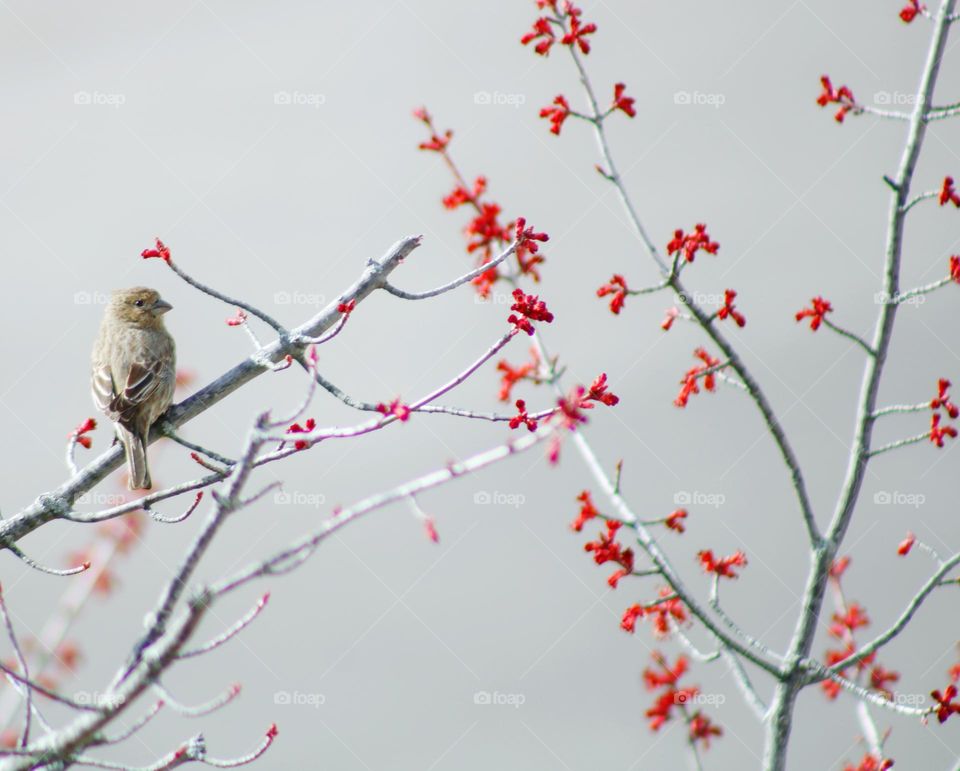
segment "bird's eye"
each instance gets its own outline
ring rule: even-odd
[[[141,299],[139,299],[135,301],[135,305],[138,307],[142,307],[144,305],[144,301]]]

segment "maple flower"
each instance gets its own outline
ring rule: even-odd
[[[930,403],[930,409],[935,410],[943,408],[947,413],[951,419],[957,419],[960,414],[960,408],[949,400],[949,390],[951,386],[951,382],[946,379],[942,378],[938,380],[938,394]]]
[[[313,418],[309,418],[304,425],[296,422],[291,425],[287,430],[286,433],[298,434],[301,433],[311,433],[316,427],[316,423]],[[299,439],[294,442],[295,449],[300,450],[306,449],[309,445],[308,441],[301,439]]]
[[[644,609],[640,604],[635,604],[626,609],[621,619],[620,625],[623,630],[634,634],[636,623],[638,618],[642,618],[644,614]]]
[[[597,27],[595,23],[581,24],[580,18],[581,10],[574,8],[571,4],[567,3],[566,9],[569,16],[569,29],[560,41],[562,45],[577,46],[584,55],[589,54],[591,49],[589,41],[585,39],[587,35],[593,34],[597,31]]]
[[[863,756],[858,765],[846,764],[843,771],[887,771],[894,766],[894,760],[880,758],[872,753],[868,753]]]
[[[954,255],[949,258],[949,266],[950,278],[956,283],[960,284],[960,256]]]
[[[618,109],[622,111],[631,118],[635,117],[637,113],[634,106],[635,102],[634,98],[625,96],[626,87],[624,83],[616,83],[614,87],[614,94],[612,110]]]
[[[518,410],[518,414],[510,419],[509,426],[511,429],[515,429],[522,425],[526,425],[529,431],[535,431],[538,425],[537,420],[530,418],[527,412],[525,401],[521,399],[516,401],[516,406]]]
[[[595,506],[592,500],[591,494],[588,490],[584,490],[575,498],[581,503],[581,507],[577,517],[571,525],[572,529],[576,532],[581,532],[583,527],[586,522],[601,515],[599,511]]]
[[[746,323],[746,319],[740,312],[735,309],[734,302],[737,294],[734,290],[726,289],[724,295],[724,305],[717,311],[717,315],[721,320],[731,317],[738,327],[744,327]]]
[[[240,326],[246,323],[248,317],[246,312],[238,308],[236,315],[225,320],[226,325],[234,327]]]
[[[540,365],[539,355],[535,348],[531,348],[531,360],[515,367],[505,360],[501,360],[497,365],[497,370],[502,373],[500,390],[498,396],[499,400],[504,402],[509,401],[513,387],[519,382],[526,379],[535,379],[530,375],[535,375]]]
[[[402,422],[406,422],[409,418],[411,414],[411,410],[409,406],[401,403],[399,399],[395,399],[388,404],[379,403],[376,408],[377,411],[385,416],[394,415]]]
[[[634,554],[631,548],[624,549],[616,540],[616,536],[621,524],[618,520],[606,520],[606,532],[601,531],[597,541],[588,542],[584,546],[585,551],[592,552],[594,561],[598,566],[612,561],[622,566],[608,577],[608,583],[612,588],[616,588],[620,579],[633,572],[634,560]]]
[[[600,287],[596,291],[597,297],[601,298],[613,294],[609,306],[611,311],[614,315],[618,315],[624,306],[626,297],[629,292],[629,289],[623,276],[619,274],[613,274],[608,283]]]
[[[663,521],[665,526],[669,529],[673,530],[681,534],[685,532],[685,525],[683,520],[687,518],[688,514],[687,510],[682,508],[674,511]]]
[[[516,220],[515,227],[515,240],[517,244],[517,252],[524,252],[532,254],[536,254],[539,249],[539,244],[536,242],[545,242],[549,241],[549,235],[542,232],[534,232],[533,227],[527,227],[525,218],[520,217]]]
[[[870,676],[870,683],[872,688],[892,698],[892,692],[887,687],[888,683],[892,684],[900,680],[900,675],[898,672],[887,670],[881,665],[877,665],[871,669]]]
[[[905,556],[910,552],[916,541],[916,537],[912,532],[908,532],[906,537],[899,543],[897,550],[898,555]]]
[[[833,312],[832,305],[826,300],[819,296],[812,298],[810,308],[804,308],[795,314],[795,318],[798,323],[805,318],[810,318],[810,329],[817,332],[827,313]]]
[[[356,306],[356,299],[354,298],[347,302],[340,302],[337,309],[339,313],[345,315],[349,315],[355,310]]]
[[[712,550],[701,550],[697,556],[705,572],[710,573],[714,573],[718,576],[734,579],[739,577],[734,571],[734,568],[747,566],[747,560],[745,554],[739,550],[732,555],[718,559],[714,557]]]
[[[642,676],[647,690],[656,690],[665,686],[675,686],[679,680],[688,670],[688,661],[684,655],[678,656],[676,663],[672,668],[662,654],[654,651],[653,656],[655,662],[659,665],[658,669],[647,667],[643,670]]]
[[[712,357],[701,346],[694,351],[694,355],[702,361],[703,365],[696,366],[688,370],[681,381],[682,387],[674,401],[674,405],[681,408],[686,406],[691,395],[700,393],[698,382],[702,379],[706,391],[714,392],[716,385],[715,372],[709,371],[720,365],[720,360]]]
[[[544,301],[540,300],[538,296],[526,294],[518,288],[513,291],[514,303],[510,309],[515,312],[508,317],[508,323],[513,324],[516,331],[523,331],[533,336],[534,328],[531,322],[541,322],[549,323],[554,320],[554,316],[548,309]]]
[[[476,203],[486,190],[487,182],[485,176],[480,176],[475,179],[472,190],[468,190],[460,184],[447,196],[443,198],[442,202],[445,208],[452,210],[468,203]]]
[[[943,723],[953,714],[960,714],[960,704],[954,703],[958,691],[955,685],[951,684],[946,687],[944,691],[936,690],[932,691],[931,695],[937,705],[935,709],[939,723]]]
[[[825,75],[821,77],[822,91],[817,100],[817,104],[824,107],[831,103],[841,105],[834,116],[835,120],[839,123],[843,123],[846,115],[851,111],[860,112],[851,90],[846,86],[842,86],[838,89],[834,89],[829,77]]]
[[[931,427],[929,437],[931,442],[935,444],[939,448],[943,448],[946,437],[957,439],[958,431],[952,426],[946,426],[940,427],[940,423],[941,417],[940,413],[933,413],[931,421]]]
[[[665,312],[665,317],[660,326],[665,331],[669,331],[671,328],[674,322],[680,315],[679,309],[675,306],[668,308]]]
[[[487,257],[491,256],[493,242],[503,242],[507,240],[507,229],[498,221],[502,210],[497,203],[483,203],[478,213],[468,224],[465,229],[465,233],[469,239],[466,252],[471,253],[481,248]]]
[[[926,10],[926,6],[922,5],[918,0],[908,0],[907,5],[900,10],[899,16],[903,22],[910,24],[916,17],[916,16],[921,14]]]
[[[87,418],[68,434],[68,438],[74,440],[86,449],[90,449],[92,445],[92,439],[87,434],[95,429],[97,424],[93,418]]]
[[[441,153],[445,151],[447,146],[451,140],[453,135],[452,130],[447,129],[442,135],[432,134],[429,140],[421,143],[417,146],[421,150],[432,151]]]
[[[960,196],[955,189],[953,177],[947,175],[944,179],[941,191],[939,195],[939,205],[943,206],[949,203],[953,203],[956,207],[960,208]]]
[[[141,252],[141,257],[145,259],[154,258],[159,258],[169,263],[171,256],[170,249],[163,243],[159,237],[155,237],[155,248],[151,249],[146,249]]]
[[[848,633],[852,633],[859,628],[868,626],[870,621],[863,608],[857,603],[852,603],[843,614],[834,613],[832,617],[833,622],[829,629],[829,633],[836,638],[843,639]]]
[[[539,17],[533,24],[532,30],[523,35],[520,41],[522,45],[527,45],[535,40],[538,41],[534,48],[535,53],[542,56],[547,56],[556,39],[550,20],[545,17]]]
[[[619,403],[620,398],[608,390],[607,379],[606,373],[601,373],[592,383],[584,398],[584,402],[594,401],[598,401],[607,406],[614,406]],[[582,404],[581,406],[588,408],[593,405]]]
[[[704,223],[696,224],[692,233],[687,234],[681,229],[675,230],[673,238],[667,243],[667,253],[671,256],[678,252],[682,252],[685,260],[690,263],[694,262],[695,257],[698,251],[702,250],[709,254],[716,255],[719,249],[720,244],[711,240]]]
[[[539,115],[542,118],[549,118],[551,125],[550,132],[560,136],[562,126],[571,113],[569,104],[563,95],[557,95],[553,101],[553,106],[548,106],[541,109]]]
[[[670,623],[681,624],[685,623],[688,619],[686,610],[681,600],[673,595],[672,590],[668,587],[664,587],[659,592],[660,596],[659,600],[646,606],[644,610],[645,615],[651,618],[655,637],[665,637],[671,632]]]
[[[479,297],[483,299],[488,299],[494,283],[500,278],[497,266],[493,266],[474,278],[470,283],[475,287]],[[485,264],[491,261],[489,257],[485,257],[481,264]]]
[[[705,749],[709,749],[711,738],[722,736],[723,730],[718,726],[713,724],[702,712],[698,711],[690,718],[688,725],[689,733],[689,737],[692,742],[700,741]]]

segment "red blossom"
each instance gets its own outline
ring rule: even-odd
[[[376,408],[377,411],[385,416],[395,415],[401,422],[406,422],[412,413],[410,407],[404,404],[399,399],[395,399],[388,404],[379,403]]]
[[[662,654],[654,653],[653,657],[659,666],[656,670],[647,666],[642,673],[645,686],[649,690],[656,690],[666,686],[670,687],[676,685],[681,677],[688,671],[688,660],[682,655],[678,656],[676,663],[672,668]]]
[[[700,551],[697,556],[705,572],[710,573],[714,573],[720,577],[724,577],[734,579],[739,577],[734,571],[734,568],[747,566],[747,560],[745,554],[739,550],[732,555],[716,559],[712,551],[708,549]]]
[[[938,380],[938,395],[929,403],[932,410],[944,409],[951,419],[957,419],[960,414],[960,408],[950,401],[949,390],[951,386],[951,382],[946,379],[942,378]]]
[[[155,248],[151,249],[146,249],[141,252],[141,257],[145,259],[152,258],[159,258],[169,263],[171,256],[170,250],[158,236],[155,240]]]
[[[520,217],[516,220],[515,227],[515,238],[518,253],[525,253],[536,254],[539,249],[539,244],[536,242],[545,242],[549,241],[549,235],[542,232],[535,232],[532,226],[527,227],[525,218]]]
[[[614,94],[612,110],[621,110],[627,115],[632,118],[636,116],[636,110],[634,106],[635,102],[635,98],[625,96],[626,87],[624,83],[616,83],[614,87]]]
[[[624,306],[626,297],[629,292],[629,289],[623,276],[619,274],[614,274],[611,278],[608,283],[600,287],[596,291],[596,295],[601,298],[613,294],[609,306],[612,313],[618,315]]]
[[[516,401],[516,406],[518,410],[518,414],[510,419],[509,426],[511,429],[515,429],[522,425],[526,425],[529,431],[535,431],[538,425],[537,420],[530,418],[526,410],[526,405],[524,400],[520,399]]]
[[[472,190],[468,190],[459,184],[448,196],[444,197],[442,201],[445,208],[452,210],[457,208],[465,204],[476,204],[485,191],[488,182],[484,176],[476,177]]]
[[[688,517],[688,512],[684,509],[677,509],[670,514],[664,521],[665,526],[669,529],[673,530],[681,534],[685,532],[685,523],[682,521]]]
[[[225,320],[226,325],[234,327],[240,326],[246,323],[248,317],[246,312],[238,308],[236,315]]]
[[[698,710],[690,719],[688,725],[689,733],[689,737],[692,742],[700,741],[705,749],[709,749],[710,742],[711,738],[722,736],[723,730],[718,726],[713,724],[708,717]]]
[[[73,440],[85,448],[90,449],[92,445],[92,438],[85,435],[96,429],[96,421],[92,418],[87,418],[68,434],[68,438]]]
[[[571,525],[572,529],[576,532],[581,532],[583,527],[586,522],[601,515],[594,505],[590,492],[584,489],[576,498],[581,504],[577,517]]]
[[[687,612],[681,600],[674,595],[669,587],[664,587],[659,591],[660,596],[659,600],[646,606],[644,610],[645,615],[651,618],[654,634],[658,637],[663,637],[669,634],[671,622],[679,625],[687,621]]]
[[[819,296],[812,298],[810,308],[804,308],[795,314],[795,318],[798,323],[805,318],[810,318],[810,329],[817,332],[827,313],[833,312],[832,305],[826,300]]]
[[[597,27],[594,23],[582,24],[580,21],[580,10],[567,3],[566,10],[569,17],[569,29],[560,41],[562,45],[577,46],[584,55],[589,54],[591,49],[589,41],[585,39],[587,35],[593,34],[597,31]]]
[[[288,428],[286,432],[295,434],[312,432],[316,428],[316,423],[313,418],[309,418],[302,427],[299,423],[294,423]],[[308,441],[301,439],[299,439],[294,442],[295,449],[300,450],[306,449],[309,445]]]
[[[929,437],[931,442],[935,444],[939,448],[943,448],[944,444],[946,438],[957,438],[958,432],[953,426],[940,426],[941,417],[941,413],[933,413],[931,420],[931,427]]]
[[[906,537],[899,543],[897,550],[898,555],[905,556],[910,552],[916,541],[916,537],[912,532],[908,532]]]
[[[418,149],[437,152],[444,152],[447,146],[451,140],[453,135],[452,131],[448,129],[442,135],[432,134],[429,140],[419,144]]]
[[[538,296],[525,294],[521,289],[517,288],[513,291],[514,303],[510,309],[516,312],[508,317],[508,323],[513,324],[516,331],[524,331],[529,335],[533,335],[534,329],[532,322],[540,322],[549,323],[554,320],[554,316],[548,309],[544,301],[540,300]]]
[[[954,177],[948,176],[944,178],[941,191],[939,195],[939,205],[943,206],[949,203],[953,203],[956,207],[960,208],[960,196],[957,192],[954,185]]]
[[[898,672],[887,670],[882,665],[877,665],[870,670],[870,684],[872,688],[892,698],[892,692],[886,685],[891,684],[898,682],[900,678],[900,674]]]
[[[954,255],[949,258],[949,268],[950,278],[956,283],[960,284],[960,256]]]
[[[960,705],[953,701],[956,697],[958,692],[957,687],[951,683],[947,686],[943,692],[939,690],[935,690],[930,693],[936,704],[935,709],[939,723],[943,723],[953,714],[960,714]]]
[[[495,265],[476,277],[470,282],[476,289],[479,296],[483,299],[488,298],[494,284],[499,278],[499,271]],[[488,258],[484,258],[483,265],[491,260]]]
[[[584,402],[593,401],[598,401],[609,407],[615,406],[619,401],[619,397],[608,390],[607,379],[606,373],[601,373],[592,383],[584,399]],[[588,407],[585,404],[581,406]]]
[[[665,317],[661,324],[661,328],[665,331],[669,331],[671,328],[674,322],[680,315],[679,309],[675,306],[668,308],[665,312]]]
[[[834,89],[829,77],[825,75],[821,77],[822,91],[817,100],[817,104],[824,107],[831,103],[841,105],[834,116],[835,120],[839,123],[843,123],[846,114],[852,111],[860,112],[851,90],[846,86],[842,86],[838,89]]]
[[[834,561],[829,570],[829,574],[832,579],[839,581],[851,563],[851,559],[849,556],[845,556]]]
[[[356,299],[355,298],[347,302],[340,302],[337,309],[339,313],[346,315],[350,315],[356,307]]]
[[[717,312],[718,318],[722,320],[731,317],[738,327],[744,327],[746,323],[746,319],[740,312],[735,309],[734,302],[737,294],[734,290],[726,289],[724,296],[724,304]]]
[[[846,764],[843,771],[887,771],[894,766],[894,760],[880,758],[874,754],[868,753],[863,756],[858,765]]]
[[[638,604],[634,605],[626,609],[621,619],[620,625],[623,630],[634,634],[637,619],[643,617],[644,613],[643,607]]]
[[[673,239],[667,243],[667,251],[670,256],[678,252],[682,252],[685,260],[692,263],[697,253],[701,249],[709,254],[716,255],[720,245],[716,242],[711,241],[706,229],[706,224],[699,223],[694,226],[694,232],[686,235],[682,229],[675,229]]]
[[[500,390],[498,396],[499,400],[505,402],[510,400],[513,387],[518,382],[528,379],[534,379],[531,375],[536,375],[540,365],[539,355],[535,348],[531,348],[531,360],[515,367],[505,360],[501,360],[497,365],[497,370],[502,373]]]
[[[843,615],[834,613],[832,617],[833,622],[829,629],[829,633],[833,636],[839,639],[845,639],[847,635],[855,631],[856,629],[868,626],[870,622],[865,610],[857,603],[852,603]]]
[[[906,23],[911,23],[915,18],[926,10],[926,6],[922,5],[918,0],[907,0],[907,4],[899,13],[901,20]]]
[[[608,577],[608,583],[612,588],[616,588],[620,579],[633,572],[634,560],[634,554],[631,548],[623,548],[616,540],[616,536],[621,524],[618,520],[606,520],[606,532],[601,531],[597,541],[588,542],[584,546],[585,551],[592,552],[594,561],[598,566],[610,562],[614,562],[622,566]]]
[[[482,203],[477,214],[467,225],[464,231],[468,238],[467,252],[471,253],[482,249],[485,256],[489,258],[492,253],[492,247],[495,242],[504,242],[508,240],[507,230],[499,221],[499,217],[502,211],[500,206],[495,203]]]
[[[563,95],[557,95],[553,101],[553,106],[548,106],[541,109],[539,115],[542,118],[549,118],[551,125],[550,132],[560,136],[562,125],[571,113],[569,104]]]
[[[699,365],[689,369],[681,381],[682,387],[674,401],[674,405],[681,408],[686,406],[691,395],[700,393],[698,382],[702,379],[704,387],[707,391],[714,392],[716,385],[715,371],[710,371],[720,365],[720,360],[712,357],[701,347],[694,350],[695,356],[703,361],[703,365]]]
[[[523,45],[527,45],[534,40],[538,41],[534,48],[535,53],[546,57],[556,40],[550,20],[545,17],[541,17],[535,20],[532,30],[523,35],[520,41]]]

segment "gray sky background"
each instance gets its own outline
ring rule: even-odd
[[[572,64],[562,51],[542,60],[517,42],[537,15],[533,2],[198,2],[46,4],[1,1],[0,249],[5,257],[0,421],[3,513],[8,516],[63,480],[65,433],[93,411],[88,389],[88,355],[109,289],[140,284],[155,286],[176,308],[168,317],[183,366],[203,385],[249,354],[247,337],[222,323],[232,313],[138,253],[160,234],[187,272],[295,324],[355,281],[366,261],[406,234],[424,233],[424,244],[393,277],[402,288],[425,289],[467,269],[460,229],[466,218],[439,205],[453,184],[438,158],[415,150],[423,134],[409,110],[424,103],[455,136],[453,150],[467,176],[487,175],[493,199],[551,234],[541,292],[558,318],[544,338],[579,381],[605,370],[623,402],[614,410],[595,410],[588,432],[608,467],[624,458],[624,488],[643,515],[665,516],[678,494],[723,496],[722,506],[692,506],[689,532],[662,538],[690,585],[708,588],[693,559],[698,548],[745,549],[751,564],[725,591],[726,609],[775,649],[790,639],[807,564],[802,528],[782,467],[754,409],[735,388],[693,398],[686,411],[670,405],[700,337],[692,328],[658,329],[667,298],[631,298],[619,319],[592,292],[615,271],[638,286],[656,281],[609,187],[593,170],[595,147],[586,127],[569,121],[558,139],[536,113],[559,92],[582,105]],[[203,701],[236,680],[246,687],[240,699],[218,715],[192,721],[165,715],[116,756],[145,765],[201,728],[215,756],[242,755],[274,720],[281,734],[262,767],[281,769],[680,768],[685,763],[682,729],[674,724],[651,736],[642,713],[652,701],[639,676],[655,646],[676,655],[677,643],[655,644],[646,626],[633,637],[618,630],[621,610],[656,590],[638,579],[612,592],[568,526],[589,476],[571,445],[555,470],[536,452],[421,498],[437,521],[442,543],[431,545],[406,507],[385,510],[343,531],[296,574],[268,584],[273,600],[259,621],[227,649],[177,668],[167,685],[184,702]],[[889,193],[880,177],[897,169],[905,126],[864,116],[840,126],[814,104],[823,72],[870,104],[895,107],[912,93],[928,45],[929,23],[901,24],[898,2],[661,3],[612,0],[583,6],[600,28],[587,64],[604,99],[619,79],[638,100],[639,117],[611,119],[613,150],[655,242],[703,220],[722,246],[719,257],[699,256],[686,281],[707,294],[735,288],[749,324],[733,335],[776,408],[800,455],[820,521],[827,520],[845,467],[863,358],[855,347],[826,331],[813,335],[791,315],[817,293],[833,301],[836,322],[868,336],[875,318]],[[237,516],[201,570],[201,581],[270,552],[343,504],[502,441],[505,429],[425,416],[360,440],[326,444],[260,476],[319,506],[265,502]],[[372,296],[320,358],[325,375],[360,399],[415,398],[461,370],[505,329],[506,304],[477,304],[467,289],[427,303]],[[896,560],[895,545],[909,528],[946,555],[960,548],[956,511],[957,450],[923,444],[875,461],[847,542],[853,561],[846,588],[884,628],[933,569],[922,552]],[[146,611],[200,520],[149,527],[110,600],[86,610],[77,627],[85,664],[68,689],[96,691],[126,655]],[[960,379],[955,286],[901,312],[882,403],[930,399],[938,376]],[[913,630],[888,648],[881,661],[902,672],[904,693],[927,694],[956,662],[956,596],[943,591],[928,601]],[[790,768],[836,768],[863,755],[851,698],[831,704],[810,689],[798,705]],[[295,405],[304,381],[292,370],[260,379],[189,425],[185,436],[234,454],[255,411]],[[720,665],[697,665],[689,681],[728,698],[713,714],[727,732],[706,755],[708,769],[757,767],[763,736]],[[937,280],[958,245],[959,213],[928,203],[908,220],[904,286]],[[899,768],[946,769],[960,751],[956,724],[939,729],[877,713]],[[30,573],[6,556],[3,583],[20,629],[37,630],[67,581]],[[916,178],[919,193],[960,172],[956,124],[933,125]],[[84,528],[49,525],[24,542],[33,557],[57,564],[90,538]],[[151,451],[155,479],[167,484],[196,474],[186,452],[165,445]],[[446,401],[493,409],[497,380],[491,365]],[[937,102],[955,102],[960,91],[956,35],[948,51]],[[205,633],[227,626],[259,596],[253,588],[219,606]],[[877,434],[880,443],[925,430],[928,415],[891,418]],[[356,415],[321,393],[311,411],[321,424],[356,422]],[[474,704],[478,691],[523,695],[521,707]],[[277,693],[321,694],[321,706],[275,704]],[[894,492],[924,496],[919,506],[877,504]],[[477,92],[507,95],[517,105],[477,103]],[[516,395],[542,406],[549,394],[521,388]],[[506,358],[524,359],[527,345],[517,338]],[[521,504],[476,503],[497,493]],[[104,425],[95,434],[96,451],[111,438]]]

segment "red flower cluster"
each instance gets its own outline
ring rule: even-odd
[[[936,704],[935,709],[939,723],[943,723],[953,714],[960,714],[960,704],[953,702],[958,693],[957,687],[951,683],[947,686],[943,692],[939,690],[935,690],[930,693]]]
[[[576,45],[584,55],[589,54],[591,49],[589,41],[586,40],[586,36],[593,34],[597,31],[597,26],[593,23],[584,24],[579,20],[583,12],[567,0],[564,5],[565,16],[569,19],[569,29],[561,39],[561,44],[571,46]]]
[[[155,240],[155,248],[151,249],[146,249],[141,252],[141,257],[145,259],[152,258],[160,258],[167,262],[169,262],[171,258],[171,253],[169,249],[158,236]]]
[[[700,347],[694,350],[694,356],[700,359],[703,363],[688,370],[681,382],[682,387],[678,395],[673,402],[675,406],[682,408],[686,407],[690,396],[700,393],[698,381],[702,378],[705,389],[710,392],[715,391],[716,385],[715,372],[709,371],[720,365],[720,360],[710,356],[704,348]]]
[[[451,140],[453,135],[453,131],[448,129],[441,135],[433,133],[428,141],[422,142],[418,145],[420,150],[439,152],[443,152]]]
[[[859,110],[854,97],[851,91],[847,86],[842,86],[835,90],[829,77],[825,75],[821,77],[822,92],[817,99],[817,104],[823,107],[832,103],[841,105],[834,116],[835,120],[839,123],[843,123],[847,113]]]
[[[463,185],[459,185],[447,196],[442,199],[443,206],[451,211],[465,204],[476,204],[479,198],[486,191],[487,181],[485,177],[481,176],[476,178],[472,190],[467,190]]]
[[[572,529],[576,532],[581,532],[583,527],[586,522],[601,515],[599,511],[593,503],[591,493],[587,490],[583,490],[575,499],[581,503],[581,507],[577,517],[571,525]]]
[[[551,21],[545,17],[541,17],[535,20],[532,30],[523,35],[520,41],[523,45],[527,45],[535,40],[539,41],[534,47],[535,54],[547,56],[551,48],[557,40],[553,31]]]
[[[838,639],[843,639],[847,638],[848,634],[852,634],[856,629],[868,626],[870,622],[865,610],[859,604],[854,602],[849,605],[843,614],[834,613],[832,617],[832,623],[829,629],[829,633],[834,637]]]
[[[670,514],[664,521],[666,527],[679,533],[684,533],[686,528],[683,520],[688,517],[688,513],[686,509],[677,509]]]
[[[819,296],[812,298],[810,308],[804,308],[795,314],[795,318],[798,323],[805,318],[810,318],[810,330],[817,331],[823,321],[826,314],[833,311],[832,305],[826,300]]]
[[[719,244],[710,240],[705,224],[699,223],[695,225],[694,232],[686,235],[682,229],[675,230],[673,238],[667,245],[667,253],[672,256],[681,250],[686,261],[692,263],[697,253],[701,249],[709,254],[716,255],[719,248]]]
[[[926,6],[922,5],[918,0],[908,0],[906,5],[899,13],[900,18],[906,23],[911,23],[915,18],[926,10]]]
[[[560,135],[562,126],[571,113],[569,104],[563,95],[557,95],[553,101],[553,106],[548,106],[541,109],[539,114],[541,118],[546,118],[550,120],[551,126],[550,131],[556,135]]]
[[[616,540],[616,536],[621,524],[618,520],[606,520],[607,531],[599,534],[598,540],[586,543],[584,547],[585,551],[592,552],[595,563],[601,565],[611,561],[620,564],[620,568],[610,575],[607,580],[611,588],[616,588],[620,579],[632,573],[634,564],[634,554],[631,548],[623,548]]]
[[[960,284],[960,256],[954,255],[949,258],[949,270],[950,278],[956,283]]]
[[[593,407],[586,402],[594,401],[598,401],[609,407],[615,406],[619,401],[619,397],[608,390],[607,379],[606,373],[601,373],[592,383],[583,400],[581,406],[588,409]]]
[[[951,425],[940,426],[942,416],[939,410],[943,410],[948,419],[956,420],[960,415],[960,408],[950,400],[949,391],[951,384],[949,380],[942,378],[938,380],[938,394],[930,403],[930,408],[934,411],[931,418],[930,439],[938,448],[942,448],[946,438],[957,438],[958,434],[957,429]]]
[[[875,754],[868,753],[864,755],[858,765],[854,766],[850,764],[845,765],[844,771],[887,771],[894,766],[894,760],[878,758]]]
[[[535,20],[532,30],[522,36],[520,41],[524,46],[536,40],[535,53],[547,57],[551,48],[557,41],[552,25],[556,24],[563,33],[559,41],[561,45],[577,46],[584,55],[590,53],[590,43],[585,37],[596,32],[597,28],[594,23],[584,24],[579,20],[583,12],[569,0],[565,0],[562,11],[557,8],[557,0],[537,0],[537,7],[541,10],[548,7],[559,17],[555,19],[541,17]]]
[[[96,429],[96,421],[92,418],[87,418],[68,434],[68,438],[74,440],[86,449],[90,449],[92,445],[92,437],[85,435]]]
[[[297,422],[294,423],[287,429],[286,433],[296,434],[303,433],[311,433],[316,427],[316,421],[312,418],[308,418],[304,425]],[[306,449],[309,445],[308,441],[301,439],[295,440],[295,448],[298,450]]]
[[[524,400],[518,399],[515,404],[518,410],[518,414],[510,419],[509,426],[511,429],[515,429],[522,425],[526,425],[529,431],[535,431],[538,425],[537,420],[530,418],[526,410],[526,405]]]
[[[947,175],[944,179],[939,196],[939,205],[943,206],[949,203],[953,203],[956,207],[960,208],[960,196],[955,189],[953,177]]]
[[[226,319],[225,322],[228,326],[234,327],[243,325],[247,320],[248,316],[243,310],[238,308],[235,316]]]
[[[339,313],[346,315],[350,315],[354,311],[356,307],[356,299],[354,298],[347,302],[340,302],[337,309]]]
[[[621,620],[621,628],[630,633],[634,633],[637,619],[646,616],[651,618],[655,636],[664,637],[670,633],[670,623],[682,624],[686,622],[688,617],[682,602],[674,595],[669,587],[665,587],[660,590],[661,599],[645,606],[637,604],[630,607],[625,611]]]
[[[697,557],[706,573],[714,573],[718,576],[733,579],[740,577],[734,572],[734,568],[743,567],[747,565],[747,560],[745,554],[739,550],[732,555],[717,559],[710,549],[699,551]]]
[[[549,235],[543,232],[535,232],[532,226],[527,227],[525,218],[520,217],[516,220],[515,227],[515,238],[518,253],[523,253],[536,254],[540,248],[538,242],[545,242],[549,241]]]
[[[614,274],[611,278],[608,283],[598,288],[596,292],[597,297],[601,298],[613,294],[609,306],[612,313],[618,315],[624,306],[626,297],[630,291],[623,276],[619,274]]]
[[[554,317],[547,307],[544,301],[540,300],[538,296],[526,294],[518,288],[513,291],[514,303],[510,309],[516,312],[508,317],[508,323],[513,324],[516,331],[523,331],[530,335],[534,334],[534,328],[532,322],[540,322],[549,323],[553,321]]]
[[[401,403],[399,399],[395,399],[388,404],[381,403],[377,405],[376,410],[385,416],[394,415],[402,422],[406,422],[409,418],[411,414],[411,410],[409,406]]]
[[[512,389],[517,382],[528,379],[533,380],[540,366],[539,354],[535,348],[531,348],[531,360],[516,367],[505,360],[501,360],[497,365],[497,370],[502,373],[500,391],[498,397],[500,401],[507,402],[511,397]]]
[[[468,239],[467,252],[472,253],[481,249],[486,263],[492,255],[494,243],[504,243],[508,241],[508,228],[500,224],[499,217],[502,212],[501,208],[497,203],[485,203],[479,205],[476,216],[467,224],[464,231]]]
[[[651,654],[657,668],[646,667],[643,672],[643,680],[647,689],[653,691],[661,691],[645,715],[650,720],[649,726],[652,731],[657,731],[672,718],[674,707],[680,711],[687,722],[690,742],[702,741],[704,748],[708,748],[711,739],[722,735],[722,730],[716,726],[700,710],[688,715],[688,704],[700,691],[695,687],[680,688],[679,681],[688,670],[688,662],[684,656],[678,656],[676,664],[671,667],[665,657],[657,651]]]
[[[738,311],[734,308],[734,301],[737,295],[734,290],[726,289],[724,295],[724,304],[717,312],[718,318],[722,320],[731,317],[738,327],[744,327],[746,323],[745,317]]]
[[[634,98],[625,96],[626,87],[624,83],[616,83],[614,87],[614,94],[612,110],[618,109],[622,111],[631,118],[634,118],[637,114],[634,106],[635,102]]]

